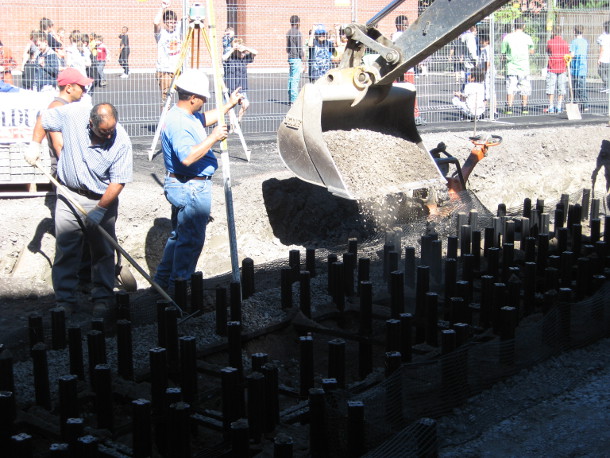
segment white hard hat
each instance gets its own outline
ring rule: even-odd
[[[179,76],[175,85],[182,90],[197,95],[208,98],[210,98],[209,85],[209,79],[203,70],[199,69],[189,69]]]

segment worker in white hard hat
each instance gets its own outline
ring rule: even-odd
[[[186,71],[177,79],[176,86],[178,101],[168,112],[161,136],[166,174],[164,185],[165,196],[171,205],[172,231],[166,243],[162,259],[156,271],[154,279],[160,286],[171,294],[178,279],[189,280],[194,272],[204,244],[206,227],[210,215],[212,194],[212,177],[219,165],[212,149],[214,144],[227,138],[228,132],[226,124],[216,126],[208,136],[205,127],[218,123],[218,109],[200,112],[210,95],[208,76],[201,70],[192,69]],[[231,94],[229,101],[221,108],[224,114],[240,102],[241,96],[238,89]]]

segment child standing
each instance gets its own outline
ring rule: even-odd
[[[488,36],[482,35],[480,39],[482,46],[479,56],[479,63],[478,67],[482,68],[485,73],[484,81],[485,93],[485,101],[489,108],[489,112],[494,114],[497,118],[496,102],[494,80],[495,82],[495,67],[491,57],[490,41]]]
[[[485,93],[484,82],[483,84],[485,73],[481,68],[475,67],[472,71],[468,78],[468,81],[464,88],[463,92],[454,92],[454,96],[452,100],[453,104],[460,109],[461,113],[471,120],[477,118],[481,118],[485,111]]]
[[[233,38],[232,46],[223,56],[223,60],[225,67],[225,81],[230,93],[234,92],[238,87],[241,87],[241,93],[242,97],[239,103],[241,107],[238,116],[240,122],[245,112],[249,107],[250,103],[247,97],[248,84],[247,71],[247,64],[251,63],[258,52],[254,48],[246,47],[241,38]]]

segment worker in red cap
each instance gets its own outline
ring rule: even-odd
[[[85,76],[78,69],[69,67],[63,70],[57,75],[57,82],[59,89],[59,94],[53,100],[48,107],[49,109],[65,105],[70,103],[79,101],[86,93],[87,87],[92,84],[94,80]],[[63,137],[61,132],[49,132],[47,135],[51,160],[51,173],[55,175],[58,158],[63,146]]]

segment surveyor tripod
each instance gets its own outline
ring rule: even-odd
[[[159,120],[148,156],[149,160],[152,160],[160,135],[160,131],[172,101],[175,90],[175,84],[183,69],[190,50],[190,62],[191,68],[200,68],[201,61],[200,60],[201,39],[202,37],[209,54],[212,55],[211,41],[205,29],[204,24],[205,12],[200,10],[197,3],[191,9],[189,16],[189,22],[186,36],[182,44],[177,64]],[[232,129],[239,136],[241,144],[247,159],[249,162],[251,152],[247,147],[244,136],[239,124],[238,119],[233,109],[229,110],[229,117]],[[221,84],[225,99],[229,99],[228,89],[223,80]]]

